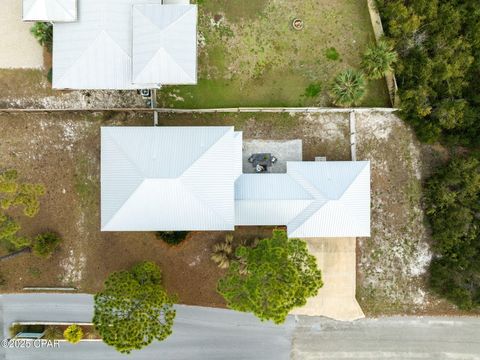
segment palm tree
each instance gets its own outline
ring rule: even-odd
[[[214,245],[212,254],[211,258],[220,268],[225,269],[229,267],[230,263],[233,253],[233,244],[232,246],[233,239],[233,235],[230,234],[226,236],[225,241]]]
[[[395,61],[397,61],[398,57],[397,53],[394,51],[392,46],[387,42],[383,40],[379,40],[377,44],[373,44],[369,45],[363,56],[362,63],[362,67],[364,71],[368,78],[373,79],[379,79],[383,77],[387,72],[392,71],[392,66]]]
[[[334,104],[338,106],[347,106],[358,105],[364,96],[366,91],[366,84],[364,75],[360,72],[352,69],[348,69],[338,74],[333,83],[330,90],[330,95]]]

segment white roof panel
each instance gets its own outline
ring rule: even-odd
[[[23,0],[23,20],[28,21],[62,22],[69,22],[76,21],[77,17],[77,0]]]
[[[173,5],[139,4],[133,6],[133,83],[140,83],[150,82],[161,84],[197,84],[197,41],[196,37],[197,17],[197,5]]]
[[[231,127],[103,127],[101,136],[102,140],[101,195],[102,230],[107,231],[208,230],[232,230],[234,226],[234,191],[235,173],[234,160],[236,156],[234,144],[235,133]]]
[[[349,162],[287,162],[287,174],[241,174],[241,133],[234,132],[233,127],[106,127],[102,129],[101,178],[101,199],[102,231],[133,231],[232,230],[235,225],[286,225],[289,237],[353,237],[370,235],[370,165],[369,161]]]
[[[288,173],[315,189],[312,193],[316,199],[305,211],[292,220],[287,225],[289,237],[347,237],[370,236],[370,161],[346,162],[329,162],[295,162],[286,164]]]
[[[330,162],[287,162],[287,174],[244,174],[237,179],[235,189],[235,219],[237,225],[287,225],[289,237],[333,237],[370,236],[370,173],[369,162]]]
[[[186,5],[160,5],[162,0],[81,0],[78,6],[78,15],[79,21],[71,23],[58,23],[54,24],[53,59],[53,88],[68,89],[119,89],[159,88],[160,84],[153,71],[165,71],[155,66],[168,64],[159,63],[145,64],[145,68],[150,70],[140,77],[134,83],[132,70],[133,66],[133,10],[135,5],[140,4],[146,5],[151,4],[161,12],[170,13],[176,8],[184,9]],[[194,40],[196,45],[196,6],[187,15],[188,21],[181,26],[188,26],[190,36],[194,39],[185,43],[185,51],[191,54],[190,47]],[[163,38],[154,43],[166,43],[178,40],[174,32],[168,31],[165,35],[172,38]],[[150,39],[150,33],[137,34],[137,43],[143,42],[142,35]],[[169,45],[168,49],[177,49],[175,54],[179,53],[178,49],[182,44]],[[196,80],[196,55],[193,62],[189,56],[189,60],[195,68],[195,82]],[[195,15],[194,28],[192,32],[192,15]],[[183,64],[183,60],[177,59],[179,63]],[[142,26],[143,31],[147,29]]]

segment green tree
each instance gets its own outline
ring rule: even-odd
[[[69,342],[73,344],[75,344],[82,340],[84,335],[83,331],[81,327],[75,324],[71,324],[64,332],[63,335],[65,339]]]
[[[440,141],[446,143],[473,147],[480,145],[480,85],[478,79],[480,64],[480,2],[473,0],[418,0],[414,1],[396,0],[377,0],[388,42],[392,41],[399,56],[398,60],[394,65],[402,108],[401,116],[413,126],[420,140],[430,143]]]
[[[432,229],[434,257],[430,267],[430,282],[432,289],[453,302],[463,309],[469,309],[480,306],[480,216],[480,161],[473,157],[462,158],[454,157],[451,162],[441,169],[428,180],[426,186],[426,197],[427,213]]]
[[[368,78],[373,79],[379,79],[383,77],[388,72],[393,71],[392,65],[396,62],[398,57],[392,46],[385,40],[381,40],[374,44],[368,46],[363,56],[362,61],[362,66],[363,70]]]
[[[142,348],[148,345],[155,339],[160,341],[165,339],[171,334],[175,312],[173,305],[174,299],[167,294],[161,283],[161,270],[153,262],[141,262],[128,271],[117,272],[110,275],[106,281],[104,290],[95,295],[95,299],[93,323],[105,343],[116,348],[120,353],[129,353],[133,350]]]
[[[338,74],[333,83],[330,90],[330,94],[332,101],[335,105],[344,107],[358,105],[366,94],[366,84],[364,76],[361,72],[352,69],[348,69]]]
[[[227,275],[218,281],[218,292],[226,299],[228,307],[238,311],[251,312],[262,320],[271,320],[278,324],[284,322],[289,312],[294,308],[305,304],[307,298],[316,295],[322,284],[321,273],[318,269],[315,258],[308,253],[306,243],[299,239],[288,239],[285,231],[275,230],[271,238],[260,240],[256,247],[239,246],[236,251],[237,258],[231,261]]]
[[[19,224],[5,212],[11,208],[16,207],[23,207],[23,214],[28,217],[33,217],[38,213],[40,204],[39,199],[45,192],[44,187],[39,184],[21,183],[18,179],[18,173],[14,170],[8,170],[0,173],[0,241],[7,249],[12,251],[30,246],[31,240],[25,237],[19,236],[17,234],[21,228]]]

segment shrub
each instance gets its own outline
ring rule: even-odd
[[[53,26],[51,23],[41,22],[35,22],[35,24],[31,27],[30,31],[35,38],[41,46],[45,46],[51,53],[53,41]]]
[[[65,339],[69,342],[73,344],[75,344],[82,340],[83,336],[83,331],[81,327],[75,324],[72,324],[65,330],[63,334]]]
[[[50,68],[47,73],[47,80],[50,82],[48,83],[52,83],[53,74],[53,70],[54,69]]]
[[[38,213],[40,205],[39,199],[45,192],[45,188],[39,184],[24,183],[19,181],[17,172],[14,170],[7,170],[5,171],[0,171],[0,243],[9,251],[13,251],[31,246],[31,240],[25,237],[19,236],[18,233],[21,229],[20,224],[11,217],[4,212],[14,207],[23,207],[23,216],[32,217]]]
[[[373,79],[379,79],[383,77],[387,72],[392,71],[392,65],[398,58],[397,54],[389,43],[381,39],[377,44],[372,44],[368,47],[363,56],[362,61],[362,66],[363,70],[368,78]]]
[[[181,242],[185,240],[189,233],[190,232],[182,231],[158,231],[160,232],[156,232],[156,237],[161,240],[170,245],[177,245],[181,243]]]
[[[63,339],[63,333],[60,327],[51,325],[45,329],[45,332],[43,338],[47,340],[56,340]]]
[[[310,98],[314,98],[318,96],[320,93],[322,89],[322,87],[321,83],[312,83],[306,88],[305,92],[305,96]]]
[[[225,269],[229,267],[232,258],[234,254],[233,251],[233,244],[232,246],[233,239],[233,235],[230,234],[226,236],[225,241],[214,245],[212,253],[211,258],[218,266],[220,268]]]
[[[330,60],[335,61],[339,60],[340,56],[340,55],[337,50],[333,47],[329,47],[331,48],[326,49],[325,56]]]
[[[36,237],[33,242],[33,253],[40,257],[47,258],[51,256],[51,255],[56,249],[59,245],[61,241],[61,237],[57,234],[53,232],[47,232],[42,234],[41,234]]]
[[[366,85],[364,76],[361,72],[350,69],[348,69],[337,75],[331,87],[330,95],[334,104],[338,106],[349,106],[358,105],[365,95],[366,89]]]

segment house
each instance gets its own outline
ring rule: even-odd
[[[23,0],[22,15],[23,21],[32,21],[55,22],[71,22],[77,20],[77,0]]]
[[[234,131],[234,127],[103,127],[101,131],[101,223],[102,231],[195,231],[232,230],[239,225],[286,225],[289,237],[307,238],[312,237],[349,237],[370,236],[370,165],[369,161],[345,162],[327,161],[315,162],[287,161],[287,171],[283,174],[242,174],[242,133]]]
[[[197,84],[197,6],[188,4],[162,4],[162,0],[23,0],[24,20],[37,20],[54,22],[53,31],[53,68],[52,87],[58,89],[115,89],[119,90],[153,88],[158,88],[162,85]]]

